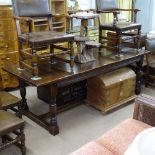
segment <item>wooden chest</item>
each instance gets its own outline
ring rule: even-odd
[[[88,93],[87,98],[88,104],[102,111],[102,112],[106,112],[118,106],[135,99],[135,93],[136,77],[135,73],[131,69],[126,67],[126,68],[119,69],[119,70],[108,73],[88,80]]]

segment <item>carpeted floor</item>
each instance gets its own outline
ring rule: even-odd
[[[26,121],[25,125],[26,143],[27,151],[27,155],[66,155],[73,151],[77,149],[82,145],[100,136],[107,131],[112,128],[119,123],[128,118],[132,117],[134,104],[130,104],[122,107],[108,114],[104,115],[99,111],[91,107],[85,105],[81,105],[77,107],[62,113],[58,115],[58,121],[60,129],[60,134],[56,136],[50,135],[46,130],[39,126],[29,119],[25,117],[22,118]],[[35,88],[31,87],[27,87],[27,95],[28,101],[30,108],[34,111],[38,113],[45,110],[45,112],[48,108],[47,104],[39,100],[37,97]],[[10,147],[10,148],[0,152],[0,155],[21,155],[20,151],[14,146]],[[150,95],[155,96],[155,90],[148,88],[143,88],[142,92]],[[19,91],[10,92],[15,95],[20,97]]]

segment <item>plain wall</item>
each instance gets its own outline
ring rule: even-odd
[[[155,29],[155,19],[154,21],[155,17],[154,19],[155,15],[155,0],[135,0],[135,8],[137,8],[141,10],[138,14],[138,19],[137,21],[142,24],[142,32],[148,32],[154,29]]]

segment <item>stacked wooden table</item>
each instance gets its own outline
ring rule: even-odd
[[[119,58],[115,56],[118,53],[113,53],[104,49],[98,50],[100,49],[96,49],[94,55],[96,60],[88,63],[82,64],[75,64],[73,68],[72,72],[70,72],[70,65],[66,63],[60,62],[54,63],[56,64],[51,64],[50,61],[42,62],[39,66],[39,77],[41,77],[41,79],[36,80],[32,80],[32,74],[25,70],[20,71],[18,70],[19,66],[9,63],[4,66],[4,70],[18,78],[20,83],[20,91],[22,99],[22,109],[24,114],[40,125],[46,129],[53,135],[55,135],[59,133],[59,127],[57,121],[57,109],[56,98],[58,87],[61,87],[84,80],[112,71],[116,70],[123,67],[128,66],[132,64],[136,64],[137,67],[136,72],[137,75],[136,94],[139,94],[141,90],[141,75],[143,59],[146,54],[149,54],[149,52],[144,50],[139,51],[132,49],[123,54],[124,56]],[[51,96],[49,96],[49,110],[47,114],[44,114],[39,116],[31,112],[28,106],[26,98],[26,89],[25,84],[28,84],[36,87],[45,86],[53,86],[53,90],[51,92]],[[49,116],[51,122],[47,122],[44,116]]]

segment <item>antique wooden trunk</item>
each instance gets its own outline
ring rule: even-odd
[[[135,99],[135,94],[136,76],[134,72],[134,71],[129,68],[126,67],[126,68],[119,69],[119,70],[108,73],[88,80],[88,91],[87,98],[88,104],[102,111],[102,112],[106,112],[118,106],[128,102]]]

